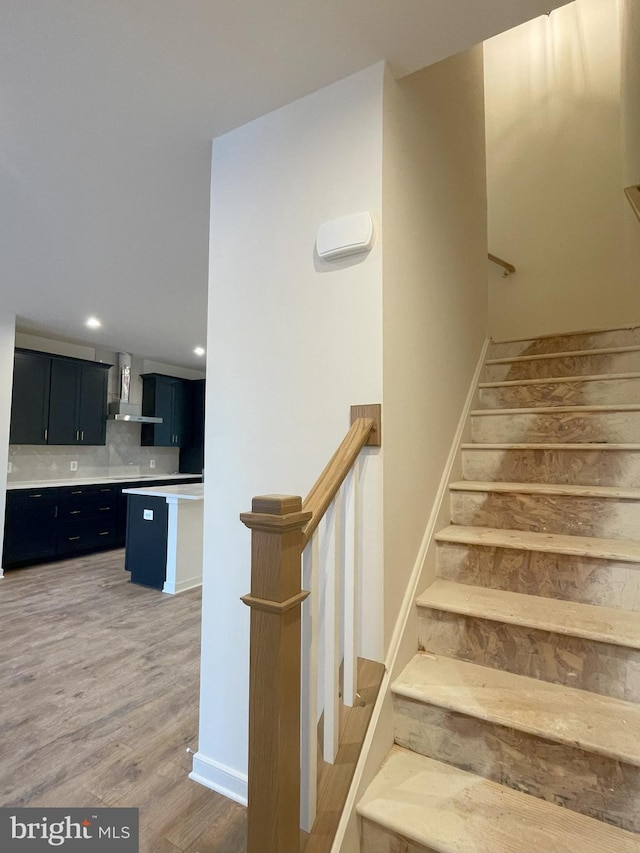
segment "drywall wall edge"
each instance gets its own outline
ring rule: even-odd
[[[428,551],[434,540],[434,536],[455,465],[460,456],[460,450],[478,391],[478,387],[490,340],[487,336],[484,341],[447,459],[421,544],[413,568],[385,661],[385,672],[345,804],[330,853],[357,853],[359,847],[351,849],[342,845],[349,842],[348,830],[357,831],[355,809],[356,801],[362,790],[365,771],[385,705],[409,618],[423,573]]]

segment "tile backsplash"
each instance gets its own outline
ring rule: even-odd
[[[139,475],[156,474],[160,476],[177,472],[179,465],[179,448],[140,447],[141,424],[108,420],[105,446],[86,446],[10,445],[8,460],[13,468],[7,475],[7,482],[35,481],[40,482],[48,480],[83,478],[94,476],[110,476],[131,475],[133,479]],[[72,472],[69,465],[73,461],[77,461],[77,471]],[[155,468],[150,467],[150,459],[155,459]]]

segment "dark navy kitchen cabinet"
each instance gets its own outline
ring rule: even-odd
[[[66,359],[52,359],[51,370],[48,444],[67,445],[104,445],[106,440],[107,391],[108,371],[110,365],[100,363]]]
[[[117,530],[117,509],[118,487],[114,484],[63,487],[59,488],[58,523],[56,545],[56,556],[63,557],[82,552],[91,552],[115,546]]]
[[[181,473],[201,473],[204,467],[204,434],[205,412],[205,380],[190,380],[188,388],[190,393],[189,410],[189,416],[191,421],[190,440],[181,446],[179,459],[179,469]]]
[[[181,447],[190,442],[190,407],[189,380],[158,374],[142,374],[143,390],[142,415],[162,418],[162,424],[141,424],[141,446],[158,446]]]
[[[5,528],[3,562],[5,569],[48,560],[55,552],[56,548],[58,504],[59,489],[55,488],[12,490],[7,492],[5,519]]]
[[[47,443],[49,400],[50,372],[51,361],[50,357],[35,352],[16,350],[14,360],[13,388],[11,410],[10,444],[34,445]]]
[[[168,524],[168,505],[163,497],[129,494],[128,506],[125,563],[125,569],[131,573],[131,582],[162,590],[165,581],[167,556]]]
[[[88,445],[104,445],[106,441],[106,415],[108,370],[111,365],[27,350],[15,350],[10,444]]]

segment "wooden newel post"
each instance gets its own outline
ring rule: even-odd
[[[250,651],[248,819],[247,853],[299,853],[300,845],[299,813],[300,793],[300,715],[301,603],[309,593],[301,590],[301,558],[303,547],[302,529],[312,514],[302,511],[302,498],[295,496],[268,495],[252,498],[252,512],[240,514],[241,521],[252,530],[251,593],[241,598],[251,609]]]

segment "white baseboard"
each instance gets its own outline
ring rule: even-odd
[[[165,580],[162,592],[169,594],[176,594],[198,587],[202,587],[202,575],[192,578],[184,579],[176,583]]]
[[[246,774],[241,774],[231,768],[220,763],[198,752],[193,755],[193,768],[189,778],[246,807],[248,799],[248,779]]]

